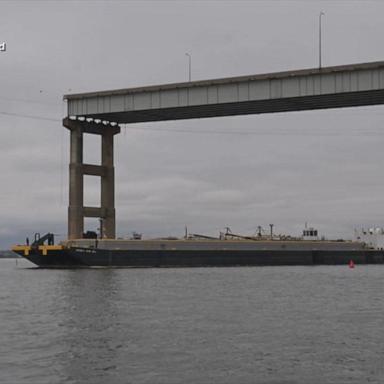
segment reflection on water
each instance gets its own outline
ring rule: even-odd
[[[119,337],[121,323],[119,317],[119,310],[118,306],[119,296],[118,280],[114,270],[86,270],[82,271],[68,271],[65,279],[60,286],[56,286],[55,294],[61,301],[54,301],[56,308],[52,309],[56,315],[58,326],[62,328],[63,337],[62,342],[63,356],[61,360],[62,368],[62,374],[68,381],[89,383],[106,380],[117,367],[116,362],[116,355],[123,342]]]
[[[160,269],[133,269],[45,270],[16,268],[14,262],[1,260],[0,265],[1,288],[0,383],[83,383],[87,384],[104,383],[269,383],[383,383],[384,337],[382,331],[384,323],[383,266],[358,266],[353,270],[343,266],[299,267]]]

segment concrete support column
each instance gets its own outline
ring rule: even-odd
[[[69,197],[68,220],[68,239],[77,239],[82,238],[84,229],[83,210],[83,194],[84,188],[82,167],[83,159],[83,132],[80,126],[76,126],[71,128],[70,135],[70,153],[69,176]]]
[[[104,213],[104,216],[102,222],[103,228],[102,232],[104,238],[115,238],[116,234],[115,213],[115,191],[114,184],[115,186],[114,177],[114,133],[110,131],[106,131],[102,136],[102,166],[105,170],[105,174],[101,178],[101,208]]]
[[[63,125],[70,130],[70,155],[69,178],[69,197],[68,220],[68,239],[79,239],[83,237],[84,229],[84,217],[98,217],[102,219],[102,227],[101,232],[103,238],[115,238],[116,234],[115,213],[114,184],[114,135],[120,133],[120,128],[118,125],[106,124],[98,124],[85,121],[72,120],[66,117],[63,121]],[[102,154],[102,165],[83,164],[83,133],[100,135],[102,140],[101,150]],[[101,177],[101,198],[100,207],[84,207],[84,175],[89,175]]]

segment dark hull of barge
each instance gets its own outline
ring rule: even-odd
[[[45,255],[38,251],[32,251],[27,255],[19,254],[41,268],[79,268],[102,267],[112,268],[145,267],[220,267],[243,266],[304,266],[327,265],[345,265],[353,261],[354,264],[384,264],[384,250],[378,250],[246,250],[142,250],[115,250],[80,248],[68,248],[49,252]]]

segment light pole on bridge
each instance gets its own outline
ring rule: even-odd
[[[322,65],[322,16],[325,16],[325,14],[322,10],[319,14],[319,69],[321,69]]]
[[[184,54],[187,56],[188,56],[188,66],[189,72],[188,70],[189,76],[189,82],[191,82],[191,54],[187,53]]]

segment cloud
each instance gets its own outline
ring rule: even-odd
[[[324,28],[324,64],[338,64],[379,59],[383,4],[372,2],[352,6],[344,2],[293,2],[288,4],[268,2],[186,3],[164,2],[128,3],[40,3],[20,2],[2,4],[2,37],[7,43],[8,51],[0,56],[0,111],[13,115],[0,114],[0,248],[8,247],[36,231],[66,232],[69,132],[60,125],[66,109],[61,95],[72,92],[91,91],[187,80],[186,52],[192,53],[192,77],[196,79],[248,74],[315,66],[317,62],[316,23],[319,7],[326,12]],[[126,234],[135,229],[150,235],[183,234],[185,224],[194,231],[215,234],[227,224],[240,232],[254,232],[257,225],[275,224],[278,231],[299,234],[305,221],[309,221],[330,236],[351,236],[354,225],[381,225],[380,208],[384,202],[381,177],[383,160],[382,141],[382,107],[349,109],[136,124],[124,128],[116,138],[116,202],[119,234]],[[86,140],[86,161],[93,162],[100,158],[100,146],[98,140]],[[99,184],[91,182],[87,189],[92,202],[97,203]],[[14,115],[36,116],[28,118]]]

